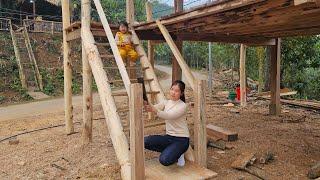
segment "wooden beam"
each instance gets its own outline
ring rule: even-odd
[[[90,66],[88,61],[83,42],[82,43],[82,66],[83,74],[82,72],[83,78],[83,126],[82,133],[83,143],[86,144],[90,142],[92,142],[92,126],[93,108],[92,87],[92,75]],[[81,0],[81,22],[82,26],[81,31],[81,37],[85,36],[85,31],[90,29],[91,13],[91,5],[90,0]]]
[[[200,80],[202,81],[196,80],[197,84],[196,84],[194,92],[195,99],[194,112],[195,110],[194,117],[194,134],[195,154],[195,162],[200,165],[204,167],[207,167],[207,142],[206,123],[206,115],[205,110],[206,110],[205,106],[206,102],[205,103],[206,97],[205,93],[206,85],[206,81],[204,80]]]
[[[193,90],[195,89],[195,79],[191,71],[186,63],[183,58],[179,50],[173,40],[166,28],[162,24],[158,19],[156,22],[160,30],[169,46],[178,62],[181,68],[183,73],[185,74],[186,78],[190,85]]]
[[[103,64],[101,58],[100,58],[98,49],[95,44],[94,38],[90,30],[86,28],[85,34],[82,38],[87,55],[88,60],[96,83],[98,88],[98,92],[100,97],[100,102],[101,102],[106,121],[106,125],[108,126],[108,131],[110,135],[117,158],[121,167],[121,175],[122,179],[127,180],[131,180],[131,167],[129,157],[129,147],[127,139],[123,131],[123,129],[119,115],[118,116],[116,105],[113,97],[112,96],[111,88],[108,82],[108,78],[106,73],[103,68]]]
[[[172,83],[177,80],[181,80],[182,78],[182,72],[181,67],[180,67],[178,62],[174,55],[172,55]],[[182,12],[183,10],[183,0],[174,0],[174,12],[177,13]],[[176,40],[175,42],[178,49],[181,54],[182,54],[183,46],[183,42],[180,40]]]
[[[246,101],[247,96],[246,91],[246,74],[245,69],[246,53],[246,46],[243,44],[241,44],[240,49],[240,98],[241,106],[246,106],[247,102]]]
[[[294,0],[294,4],[295,6],[308,3],[315,3],[319,5],[320,5],[320,0]]]
[[[73,119],[73,115],[72,96],[72,68],[70,57],[70,46],[68,42],[67,41],[67,35],[66,28],[70,26],[70,15],[69,4],[69,0],[62,0],[62,6],[63,26],[63,48],[64,68],[64,89],[65,109],[65,118],[66,130],[67,134],[70,134],[74,132]]]
[[[130,148],[131,170],[131,179],[134,180],[141,180],[145,179],[144,152],[144,130],[142,110],[143,103],[142,92],[142,84],[138,83],[134,83],[136,84],[131,84],[130,99],[129,104],[130,102],[130,109],[129,107],[130,113]]]
[[[271,51],[270,76],[270,85],[271,95],[271,99],[269,107],[269,113],[272,115],[280,115],[281,111],[280,96],[280,68],[281,48],[281,39],[279,38],[275,41],[277,41],[277,45],[271,47]]]
[[[117,46],[113,35],[107,19],[100,2],[99,0],[94,0],[95,5],[104,29],[108,39],[110,45],[116,61],[117,66],[119,67],[119,71],[122,79],[124,83],[125,88],[128,94],[129,94],[130,90],[130,80],[127,72],[125,68],[124,62],[121,56]]]
[[[209,124],[206,126],[207,134],[210,138],[211,137],[224,140],[225,141],[236,141],[238,138],[238,134],[235,132],[230,131],[226,129],[216,126],[212,124]]]

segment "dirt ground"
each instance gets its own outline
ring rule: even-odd
[[[207,122],[239,133],[239,139],[234,142],[227,142],[235,148],[223,151],[212,147],[208,147],[208,168],[218,173],[217,179],[258,179],[254,176],[231,168],[231,164],[237,156],[244,152],[251,151],[255,152],[257,157],[269,152],[274,153],[274,160],[267,164],[255,164],[266,172],[271,179],[307,179],[306,175],[310,167],[320,160],[320,116],[318,112],[293,107],[283,106],[283,114],[278,117],[268,115],[268,101],[256,100],[251,100],[246,108],[236,107],[224,107],[220,104],[213,103],[224,99],[220,97],[208,97],[206,109],[207,115]],[[101,106],[95,104],[94,109],[93,134],[93,142],[89,145],[85,146],[81,144],[81,131],[82,111],[80,107],[74,109],[75,129],[77,133],[70,135],[66,135],[64,127],[61,126],[18,136],[19,143],[10,145],[8,140],[0,142],[0,179],[120,179],[120,170],[104,118]],[[32,115],[28,117],[8,120],[0,120],[0,139],[13,135],[36,129],[64,124],[64,112],[57,112],[39,115]],[[144,131],[146,135],[164,133],[164,126],[149,128]],[[192,107],[188,116],[189,127],[192,135]],[[146,151],[146,159],[157,157],[157,153]],[[117,104],[125,106],[127,101],[125,98],[117,98]],[[126,113],[121,113],[124,126],[128,125]],[[192,101],[191,95],[189,90],[187,101]],[[149,119],[145,120],[145,124],[150,123]]]

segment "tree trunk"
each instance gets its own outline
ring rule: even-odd
[[[270,48],[272,47],[268,46],[267,45],[266,52],[265,68],[264,74],[265,72],[265,76],[264,89],[266,91],[270,91],[270,51],[271,49]]]
[[[258,92],[261,93],[263,88],[264,74],[263,76],[264,71],[263,73],[264,67],[264,55],[265,51],[263,47],[258,47],[257,49],[257,53],[259,65],[259,76],[258,81],[259,83],[258,88]]]

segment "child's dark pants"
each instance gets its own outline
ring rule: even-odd
[[[189,138],[187,137],[178,137],[167,135],[151,135],[153,136],[148,136],[144,138],[145,148],[154,151],[161,152],[161,154],[159,158],[160,163],[165,166],[168,166],[176,162],[183,153],[186,152],[189,146]]]

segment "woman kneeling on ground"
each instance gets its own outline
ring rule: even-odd
[[[184,166],[185,162],[184,158],[184,154],[187,150],[189,146],[189,132],[186,119],[187,111],[187,106],[185,102],[185,93],[184,95],[185,85],[183,81],[177,80],[172,85],[170,89],[170,99],[159,103],[155,105],[147,104],[145,106],[146,111],[156,113],[158,117],[159,117],[165,120],[166,130],[166,135],[154,135],[148,136],[144,138],[145,148],[154,151],[161,152],[159,159],[160,163],[165,166],[168,166],[177,162],[177,166]]]

